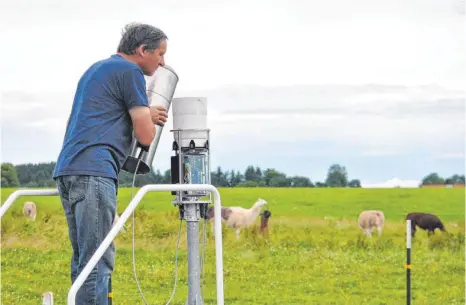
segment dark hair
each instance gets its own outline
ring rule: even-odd
[[[130,55],[135,53],[136,49],[142,45],[146,45],[146,49],[150,50],[154,50],[158,48],[162,40],[167,40],[168,38],[166,34],[161,30],[153,26],[147,24],[135,23],[130,23],[124,27],[119,45],[118,46],[117,52],[126,54]]]

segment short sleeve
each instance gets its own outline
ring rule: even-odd
[[[135,106],[145,106],[149,107],[148,97],[146,91],[146,82],[144,77],[141,71],[136,69],[131,69],[124,72],[123,75],[123,80],[122,97],[126,106],[128,110]]]

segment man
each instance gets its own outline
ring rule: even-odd
[[[61,151],[57,163],[53,177],[56,181],[68,224],[69,235],[73,251],[71,262],[71,281],[74,282],[111,229],[116,211],[118,180],[119,172],[129,153],[133,130],[140,144],[149,146],[155,137],[155,124],[163,126],[167,119],[167,112],[164,107],[149,107],[144,75],[152,76],[157,68],[164,65],[164,56],[167,50],[167,37],[161,30],[147,24],[130,24],[125,27],[116,53],[108,58],[94,63],[79,80]],[[77,294],[76,304],[88,304],[97,305],[107,304],[109,280],[114,269],[115,247],[112,243],[96,266],[92,271]]]

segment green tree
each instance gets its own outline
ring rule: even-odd
[[[262,172],[260,168],[258,167],[254,168],[254,166],[250,165],[248,165],[244,173],[244,180],[247,181],[254,181],[258,183],[260,183],[263,177],[262,176]]]
[[[464,184],[465,182],[465,177],[466,176],[462,175],[461,176],[456,174],[446,179],[445,180],[445,184]]]
[[[292,187],[314,187],[314,186],[310,179],[306,177],[299,176],[295,176],[290,178]]]
[[[262,170],[258,167],[256,167],[255,173],[255,177],[256,181],[255,179],[256,182],[260,182],[263,178]]]
[[[18,176],[16,169],[14,165],[10,163],[2,163],[1,168],[1,187],[16,187],[20,186]]]
[[[287,178],[285,174],[278,171],[274,169],[269,168],[264,171],[263,176],[264,176],[263,181],[265,182],[265,186],[274,187],[286,187],[291,185],[291,181]]]
[[[237,186],[239,184],[243,181],[243,175],[238,171],[231,170],[229,176],[228,175],[229,180],[229,184],[233,187]]]
[[[256,181],[256,172],[253,166],[249,165],[246,169],[244,175],[245,182],[246,181]]]
[[[334,164],[329,167],[329,168],[327,176],[325,183],[328,187],[346,187],[348,184],[348,175],[347,171],[345,167],[338,164]]]
[[[352,179],[350,182],[349,180],[348,187],[355,188],[360,188],[361,186],[361,184],[359,180],[357,179]]]
[[[35,164],[32,163],[22,164],[15,166],[18,176],[20,186],[33,187],[54,187],[56,186],[55,182],[52,178],[53,172],[55,168],[56,164],[55,162],[43,162]]]
[[[225,187],[230,186],[227,175],[224,173],[220,166],[218,166],[216,172],[211,172],[211,184],[215,186],[221,187]]]
[[[445,182],[445,180],[436,173],[430,173],[430,174],[423,178],[421,184],[422,185],[429,185],[444,184]]]

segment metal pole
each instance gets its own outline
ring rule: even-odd
[[[199,250],[199,219],[197,215],[198,205],[194,204],[187,204],[184,211],[185,215],[185,219],[187,224],[187,239],[188,261],[188,299],[186,305],[199,305],[203,304],[200,294],[200,273]]]
[[[406,285],[407,291],[407,295],[406,293],[407,301],[407,305],[411,305],[411,252],[412,238],[411,233],[412,229],[411,224],[411,220],[407,219],[406,229],[407,235],[406,256],[407,254],[405,267],[406,269],[406,281],[407,287]]]
[[[187,184],[183,185],[175,184],[144,185],[138,192],[133,199],[97,249],[91,258],[77,278],[71,287],[68,294],[67,304],[71,305],[75,305],[75,300],[77,292],[111,243],[122,228],[124,224],[133,212],[146,193],[152,191],[208,191],[214,194],[214,212],[216,261],[217,305],[224,305],[223,276],[223,264],[222,241],[221,216],[221,203],[219,191],[213,185],[207,184]]]

